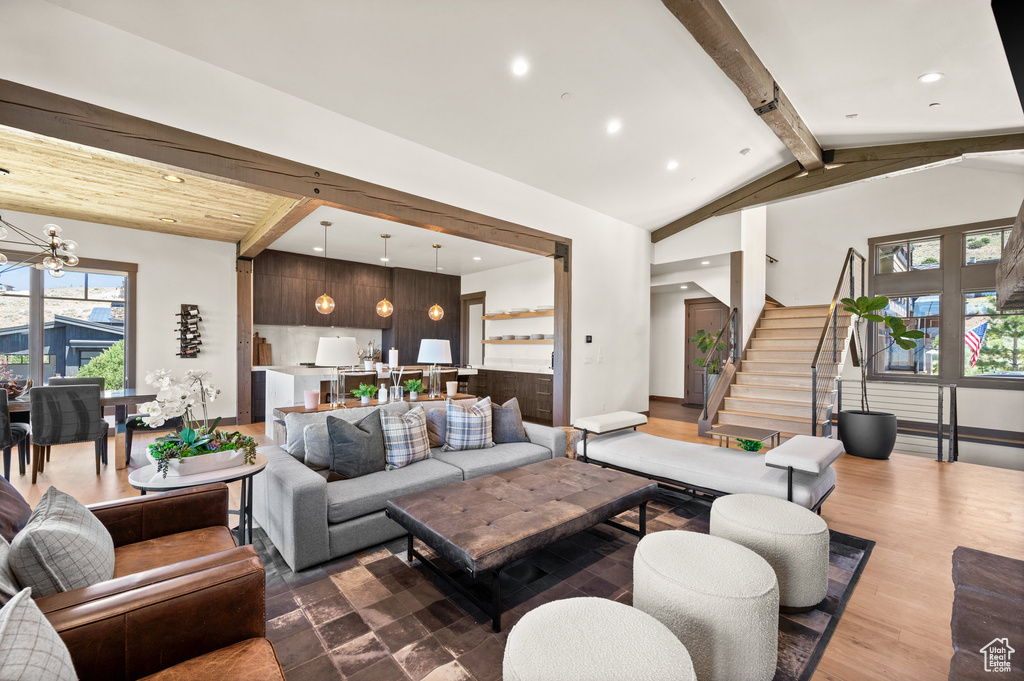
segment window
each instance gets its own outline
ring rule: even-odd
[[[1010,229],[968,233],[964,235],[964,263],[966,266],[998,263],[1001,258],[1002,250],[1009,236]]]
[[[17,380],[31,379],[37,383],[44,382],[53,376],[103,376],[109,390],[133,385],[126,378],[133,365],[131,338],[127,338],[129,313],[128,304],[137,266],[127,263],[115,263],[120,271],[111,271],[109,262],[96,263],[83,258],[79,266],[67,269],[63,277],[57,277],[28,263],[0,267],[0,377]],[[28,254],[4,251],[11,260],[33,257]],[[91,264],[103,267],[104,271],[89,269]]]
[[[963,376],[996,377],[1024,377],[1024,311],[996,311],[996,295],[994,291],[964,293],[964,333]]]
[[[887,274],[923,270],[936,269],[941,266],[941,239],[928,239],[917,241],[909,241],[886,244],[877,247],[876,251],[877,269],[877,274]]]
[[[917,341],[917,347],[913,350],[905,350],[894,345],[875,357],[875,371],[879,373],[898,374],[922,374],[936,376],[939,372],[939,347],[938,342],[940,311],[940,293],[905,297],[891,297],[889,305],[883,313],[901,318],[909,329],[918,329],[924,331],[925,337]],[[876,335],[874,342],[876,348],[883,348],[891,343],[888,326],[880,324],[874,324]]]
[[[996,311],[995,263],[999,262],[1014,220],[1009,217],[1005,219],[869,239],[869,252],[873,261],[869,270],[868,293],[888,297],[890,302],[884,313],[901,318],[908,328],[923,331],[925,335],[913,349],[888,348],[891,339],[887,327],[871,323],[867,350],[870,354],[883,349],[872,360],[868,376],[880,380],[956,383],[960,386],[1024,390],[1024,310]]]

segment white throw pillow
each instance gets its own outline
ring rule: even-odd
[[[0,679],[63,681],[76,681],[77,677],[68,649],[59,635],[40,610],[31,597],[31,589],[27,588],[18,593],[0,609]]]
[[[10,549],[9,559],[10,567],[21,586],[33,588],[34,597],[41,597],[92,585],[112,578],[114,569],[114,546],[110,534],[96,516],[71,496],[50,487],[35,507],[26,525],[15,537]]]
[[[9,565],[8,556],[10,549],[10,545],[4,537],[0,536],[0,606],[12,599],[21,589]]]

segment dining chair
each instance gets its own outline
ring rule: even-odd
[[[54,376],[49,378],[46,384],[50,386],[67,385],[98,385],[101,391],[105,390],[105,378],[101,377],[81,377],[77,376],[71,377]],[[50,461],[50,451],[48,447],[46,450],[46,462]]]
[[[6,390],[0,388],[0,446],[3,450],[4,466],[4,478],[10,481],[10,463],[12,447],[17,445],[19,469],[20,474],[24,475],[28,457],[28,450],[30,439],[30,428],[28,423],[11,423],[8,401],[9,396]]]
[[[43,471],[51,446],[91,441],[95,443],[96,473],[100,475],[100,463],[107,463],[107,442],[109,425],[103,418],[103,410],[100,400],[101,386],[94,384],[51,385],[33,388],[29,393],[30,397],[32,444],[32,483],[35,484],[38,473]]]

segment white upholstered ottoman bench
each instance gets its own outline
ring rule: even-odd
[[[826,522],[818,515],[802,507],[787,501],[762,495],[748,494],[737,494],[716,499],[712,506],[710,518],[710,534],[735,542],[757,553],[771,565],[779,582],[780,606],[788,612],[811,610],[825,598],[828,586],[829,546],[829,534]]]
[[[547,603],[529,612],[514,626],[507,639],[503,662],[503,681],[692,681],[697,678],[687,649],[668,628],[652,616],[619,602],[598,598],[572,598]]]
[[[699,681],[771,681],[776,673],[777,661],[779,591],[775,573],[767,562],[751,550],[722,538],[686,531],[662,531],[644,537],[639,543],[634,558],[634,607],[654,616],[676,635],[690,654]]]

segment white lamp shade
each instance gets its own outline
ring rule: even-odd
[[[450,343],[448,340],[428,339],[422,339],[421,342],[417,361],[422,363],[437,364],[447,364],[452,362]]]
[[[352,337],[321,337],[319,340],[315,363],[319,366],[336,367],[357,365],[359,361],[356,339]]]

